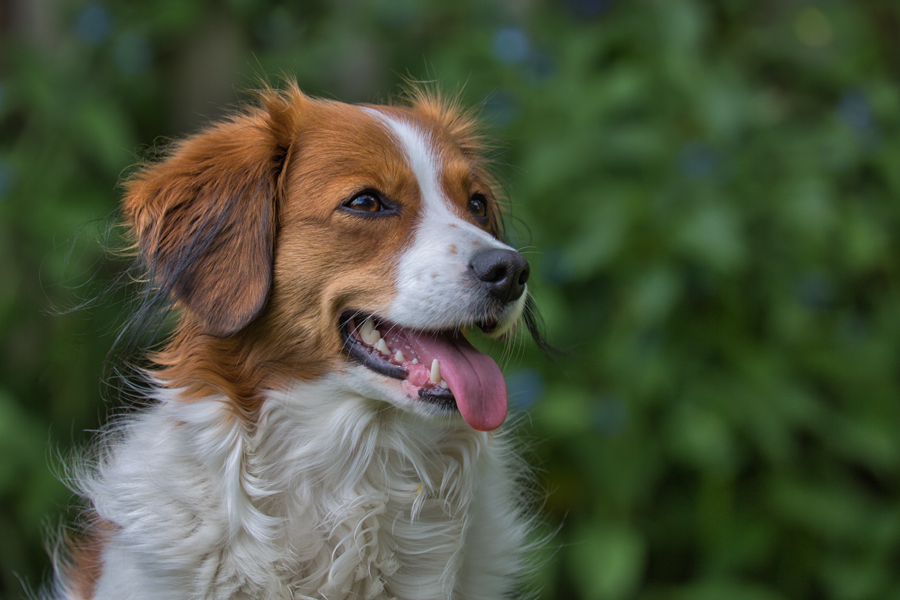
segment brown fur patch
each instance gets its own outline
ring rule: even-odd
[[[73,534],[66,535],[65,542],[67,553],[67,559],[62,567],[62,577],[66,591],[73,600],[89,600],[93,598],[97,582],[102,572],[102,556],[104,548],[115,529],[115,524],[95,518],[89,525],[83,533],[77,535]]]

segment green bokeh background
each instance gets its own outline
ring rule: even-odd
[[[547,0],[361,1],[1,0],[0,19],[0,598],[22,598],[21,578],[36,587],[50,570],[41,539],[64,519],[72,499],[58,479],[60,459],[116,408],[112,368],[102,363],[128,308],[117,292],[76,312],[53,313],[95,296],[124,265],[101,255],[102,233],[118,199],[117,182],[150,147],[194,130],[239,102],[266,75],[293,74],[307,93],[361,102],[388,100],[405,76],[436,81],[481,110],[500,146],[495,156],[513,202],[511,234],[533,263],[533,292],[542,308],[550,340],[570,355],[550,362],[527,344],[501,357],[540,487],[548,494],[542,508],[547,531],[559,528],[533,579],[543,598],[602,600],[900,599],[900,203],[900,6],[892,0]]]

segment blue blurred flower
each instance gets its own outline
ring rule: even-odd
[[[529,369],[525,369],[513,373],[506,378],[508,396],[511,406],[516,409],[522,410],[526,410],[530,408],[543,396],[545,388],[545,383],[543,377],[535,371]]]
[[[863,92],[859,90],[852,90],[845,93],[841,98],[838,104],[837,110],[839,118],[849,127],[858,134],[863,134],[868,132],[872,129],[874,122],[871,106],[867,98]]]
[[[85,7],[76,18],[74,26],[76,35],[81,39],[89,44],[96,45],[104,41],[110,34],[112,27],[112,19],[108,10],[101,4],[93,3]]]
[[[493,41],[493,50],[496,57],[502,62],[510,64],[519,64],[527,60],[530,55],[531,49],[531,44],[527,33],[519,27],[505,27],[498,30],[495,35]]]
[[[614,0],[568,0],[568,5],[576,17],[589,18],[598,17],[612,7]]]
[[[719,162],[715,153],[711,147],[703,142],[694,140],[687,142],[679,149],[677,160],[680,171],[687,177],[691,179],[707,179],[713,176],[717,169]]]

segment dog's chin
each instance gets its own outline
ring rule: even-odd
[[[363,378],[371,396],[388,401],[404,409],[426,416],[447,416],[460,415],[474,429],[485,431],[497,428],[506,417],[507,405],[505,382],[495,362],[474,348],[464,336],[462,327],[453,327],[436,330],[424,330],[408,328],[371,314],[348,310],[341,316],[339,327],[344,351],[349,360],[363,369]],[[507,335],[513,330],[515,321],[508,318],[501,321],[487,319],[475,324],[491,337]]]
[[[377,401],[376,410],[383,415],[396,412],[400,415],[415,415],[427,422],[434,421],[441,423],[466,426],[457,407],[455,397],[444,403],[410,397],[401,380],[386,377],[377,373],[350,358],[347,362],[347,369],[339,383],[351,391],[367,399]]]

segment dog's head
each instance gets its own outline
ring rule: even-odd
[[[282,92],[263,92],[261,106],[238,115],[178,144],[168,158],[145,168],[127,183],[123,213],[133,229],[142,262],[155,291],[173,299],[181,314],[176,333],[156,359],[163,368],[157,376],[169,385],[185,388],[186,397],[222,392],[251,412],[265,390],[341,371],[350,389],[423,415],[458,411],[474,429],[491,430],[502,424],[507,412],[506,386],[496,363],[466,342],[461,330],[476,326],[493,336],[510,335],[524,311],[529,265],[519,253],[500,241],[501,227],[496,185],[487,169],[474,122],[452,104],[422,93],[408,106],[354,106],[306,97],[294,86]]]

